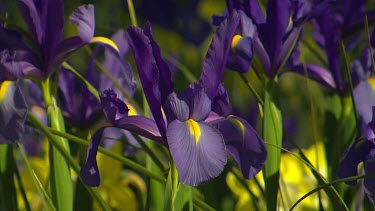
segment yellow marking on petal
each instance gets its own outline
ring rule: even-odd
[[[239,40],[243,37],[240,35],[235,35],[232,40],[231,47],[232,51],[235,52],[235,46],[238,44]]]
[[[189,129],[191,134],[194,135],[195,142],[198,143],[200,138],[201,134],[200,128],[198,124],[195,120],[191,119],[188,119],[187,121]]]
[[[0,89],[0,104],[4,98],[6,94],[6,92],[8,88],[11,83],[11,81],[5,81],[1,84]]]
[[[118,47],[115,42],[108,38],[104,37],[93,37],[90,41],[90,43],[102,43],[107,45],[111,47],[119,53],[120,52],[118,48]]]
[[[235,119],[231,120],[234,122],[236,126],[240,129],[242,136],[246,135],[245,134],[245,127],[239,120]]]
[[[372,77],[368,79],[368,81],[370,84],[373,90],[374,89],[375,91],[375,78],[372,78]]]
[[[129,116],[136,116],[137,114],[136,110],[135,110],[134,106],[128,103],[127,104],[129,110],[128,113]]]

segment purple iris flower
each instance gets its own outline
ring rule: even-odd
[[[95,27],[94,12],[94,5],[85,5],[81,6],[71,15],[70,19],[71,23],[78,25],[78,31],[80,36],[71,37],[66,39],[62,38],[64,23],[64,5],[62,0],[32,1],[34,0],[20,0],[19,3],[21,14],[29,29],[33,38],[36,51],[29,47],[29,44],[25,42],[25,38],[19,32],[0,26],[0,34],[1,68],[0,81],[7,80],[14,80],[23,76],[27,76],[40,79],[44,79],[52,74],[69,55],[89,42],[93,36]]]
[[[358,175],[358,164],[362,162],[364,163],[364,169],[366,174],[375,174],[375,140],[367,137],[362,139],[356,140],[349,148],[343,158],[339,166],[338,170],[338,174],[339,178],[344,178]],[[364,178],[364,185],[365,191],[371,202],[374,203],[375,201],[375,181],[374,177]],[[375,106],[372,106],[373,117],[368,126],[375,133],[375,120],[374,116],[375,112]],[[355,181],[345,182],[350,185],[354,185],[358,182]]]
[[[222,78],[233,35],[239,23],[239,17],[236,12],[219,26],[211,44],[203,64],[202,74],[199,81],[177,94],[173,90],[173,84],[171,80],[171,73],[167,64],[161,56],[160,49],[153,37],[151,26],[148,22],[143,30],[137,27],[130,27],[128,31],[131,50],[132,49],[145,95],[152,113],[154,120],[139,116],[127,116],[127,109],[125,104],[117,98],[115,93],[111,90],[107,90],[101,94],[101,102],[108,120],[112,126],[135,132],[168,147],[170,151],[179,173],[180,182],[190,185],[199,185],[207,182],[221,173],[227,161],[227,151],[231,154],[237,162],[242,172],[246,178],[251,179],[263,168],[267,155],[265,144],[252,127],[244,120],[238,117],[230,115],[231,110],[226,91],[220,82]],[[95,158],[101,130],[94,135],[89,149],[87,161],[81,170],[81,174],[87,184],[97,186],[100,180]]]
[[[313,18],[312,22],[314,29],[313,33],[315,40],[325,51],[328,61],[329,70],[323,67],[311,64],[307,64],[306,67],[309,77],[324,85],[334,91],[340,94],[346,93],[348,89],[348,83],[342,80],[342,75],[340,65],[340,42],[344,39],[347,49],[353,49],[358,43],[358,37],[354,36],[350,37],[354,32],[363,27],[364,19],[366,15],[371,23],[375,18],[375,11],[365,11],[366,0],[355,1],[351,0],[338,0],[340,1],[335,1],[329,4],[318,14]],[[292,70],[305,76],[304,68],[301,64],[292,68]],[[322,1],[312,1],[306,4],[305,10],[308,10],[309,5],[316,5]]]
[[[294,45],[301,28],[302,23],[312,18],[327,5],[326,1],[320,4],[310,11],[301,11],[305,8],[302,3],[298,4],[298,1],[294,1],[293,6],[289,0],[274,0],[268,1],[266,12],[268,17],[265,17],[258,2],[254,0],[241,2],[240,0],[227,0],[228,10],[224,11],[223,16],[213,16],[212,22],[216,25],[229,15],[231,11],[236,10],[240,15],[240,23],[237,32],[238,35],[234,36],[232,43],[232,50],[229,56],[227,65],[230,69],[238,71],[243,73],[248,71],[252,62],[253,57],[257,56],[267,76],[272,77],[276,74],[286,60],[290,50]],[[258,72],[260,67],[253,65],[254,69]]]

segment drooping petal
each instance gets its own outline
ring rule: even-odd
[[[0,144],[12,144],[16,142],[16,141],[20,139],[24,132],[24,124],[26,116],[27,110],[27,105],[21,92],[16,83],[16,82],[5,81],[5,82],[0,83]]]
[[[83,5],[79,7],[74,11],[70,17],[70,23],[78,25],[78,32],[82,40],[88,43],[93,38],[95,29],[95,17],[94,6],[90,4],[87,5]]]
[[[195,186],[205,183],[216,177],[222,172],[227,160],[226,148],[222,136],[215,128],[204,122],[196,122],[190,118],[188,121],[183,122],[176,120],[170,123],[167,130],[167,136],[168,144],[179,174],[179,178],[181,182],[188,185]]]
[[[222,22],[217,29],[207,53],[203,63],[202,72],[200,78],[200,84],[206,88],[207,95],[211,100],[216,95],[217,89],[221,81],[227,60],[228,55],[230,50],[231,43],[238,25],[239,23],[239,16],[237,12],[233,12],[232,16]]]
[[[83,181],[86,185],[94,187],[95,186],[99,186],[100,182],[100,176],[96,158],[100,142],[103,132],[105,128],[101,128],[94,134],[91,141],[89,146],[88,151],[86,162],[82,167],[80,171],[80,174]]]
[[[311,64],[307,64],[305,68],[303,65],[297,65],[293,66],[290,70],[303,76],[306,76],[306,72],[307,70],[307,74],[310,79],[314,80],[323,85],[331,89],[331,90],[335,90],[336,86],[333,78],[329,70],[327,70],[324,68],[317,65]],[[306,67],[306,71],[305,70]]]
[[[0,26],[0,51],[2,51],[6,49],[10,51],[22,49],[29,49],[26,43],[23,38],[22,34],[17,31],[16,31],[9,29],[6,28],[1,25]]]
[[[339,178],[343,178],[347,177],[356,176],[358,172],[357,167],[360,162],[363,162],[373,157],[375,152],[375,145],[372,141],[364,139],[365,140],[356,140],[348,149],[339,165],[338,169],[337,174]],[[357,181],[350,181],[345,183],[351,185],[355,185]]]
[[[165,144],[160,133],[156,124],[153,120],[147,118],[142,116],[125,116],[120,119],[116,121],[113,125],[115,127],[130,131],[142,136],[150,139],[158,143],[163,145]]]
[[[358,112],[362,118],[365,123],[367,124],[371,121],[372,115],[372,108],[375,104],[375,79],[369,77],[368,81],[362,81],[354,88],[353,92],[356,108]]]
[[[113,123],[125,116],[128,116],[128,112],[129,110],[127,106],[123,101],[118,98],[117,99],[117,95],[112,89],[108,89],[100,93],[100,97],[101,105],[106,116],[107,120]]]
[[[161,109],[162,107],[161,101],[160,84],[160,71],[157,65],[153,54],[153,50],[149,39],[141,29],[137,27],[129,27],[128,30],[129,40],[129,44],[132,50],[136,63],[137,68],[144,92],[146,98],[153,116],[163,137],[165,137],[166,129],[165,121],[164,121]]]
[[[369,177],[364,179],[364,183],[365,191],[370,200],[374,205],[375,201],[375,180],[373,177]],[[373,158],[366,161],[364,167],[366,175],[367,174],[375,174],[375,159],[373,156]]]
[[[166,104],[167,104],[168,112],[167,114],[166,114],[169,119],[169,120],[173,121],[173,120],[177,119],[181,121],[185,121],[189,119],[189,105],[183,100],[179,99],[175,93],[173,92],[168,96]]]
[[[223,136],[227,149],[234,158],[238,164],[245,178],[250,179],[254,177],[264,166],[264,164],[267,158],[267,151],[264,142],[258,135],[251,125],[244,120],[238,117],[234,116],[230,116],[225,120],[218,124],[218,129]]]

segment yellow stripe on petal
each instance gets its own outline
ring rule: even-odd
[[[6,94],[6,92],[8,88],[11,83],[11,81],[5,81],[1,84],[0,89],[0,104],[4,98]]]
[[[128,109],[129,109],[128,114],[130,116],[136,116],[137,114],[136,110],[135,110],[134,106],[129,103],[127,103]]]
[[[374,89],[375,91],[375,78],[371,78],[373,77],[369,78],[368,77],[368,82],[369,82],[373,90]]]
[[[200,138],[201,134],[200,128],[198,124],[195,120],[191,119],[188,119],[187,121],[189,129],[191,134],[194,135],[195,142],[198,143]]]
[[[115,42],[108,38],[104,37],[93,37],[90,42],[91,43],[101,43],[107,45],[111,47],[119,53],[121,52],[119,50],[118,47]]]
[[[239,35],[235,35],[232,40],[231,47],[232,51],[235,52],[235,46],[238,44],[239,40],[243,37]]]
[[[239,120],[235,119],[231,120],[234,122],[236,126],[240,129],[242,136],[246,135],[245,134],[245,127]]]

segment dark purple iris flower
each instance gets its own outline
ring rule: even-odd
[[[375,174],[375,140],[367,137],[362,139],[356,140],[349,148],[343,158],[339,166],[338,171],[338,178],[344,178],[358,175],[358,164],[362,162],[364,163],[364,169],[366,174]],[[375,177],[364,178],[364,185],[365,191],[371,202],[374,203],[375,201]],[[374,116],[375,112],[375,106],[372,106],[373,119],[369,122],[368,127],[375,133],[375,120]],[[358,182],[355,181],[345,182],[350,185],[354,185]]]
[[[358,43],[358,37],[352,33],[363,27],[365,16],[368,17],[369,22],[375,20],[375,11],[365,11],[365,6],[368,0],[361,0],[357,1],[353,0],[339,0],[331,3],[315,16],[312,22],[314,29],[314,37],[316,41],[325,51],[328,61],[329,70],[323,67],[311,64],[307,64],[306,67],[309,77],[324,85],[334,91],[340,94],[346,93],[348,90],[348,83],[342,80],[342,75],[340,67],[340,41],[345,40],[347,49],[353,49]],[[292,70],[300,74],[305,75],[304,67],[301,64],[292,68]],[[322,2],[314,0],[304,4],[306,5],[305,10],[308,10],[309,6]],[[354,35],[351,37],[348,35]]]
[[[44,1],[24,0],[20,0],[19,3],[21,14],[29,29],[33,38],[35,48],[31,48],[22,34],[16,31],[0,26],[0,50],[1,54],[0,63],[0,81],[9,80],[14,80],[21,77],[26,76],[40,79],[44,79],[51,75],[69,55],[89,42],[93,38],[95,26],[94,13],[94,5],[85,5],[81,6],[71,15],[70,19],[71,23],[78,25],[78,31],[80,36],[71,37],[66,39],[62,39],[62,35],[64,24],[64,5],[62,0],[50,0]]]
[[[207,182],[221,173],[227,161],[227,151],[231,154],[238,163],[243,175],[250,180],[263,168],[267,155],[265,144],[252,127],[244,120],[238,117],[230,115],[231,110],[226,91],[220,82],[222,78],[233,35],[239,23],[239,17],[236,12],[219,26],[211,44],[203,64],[201,79],[178,94],[174,93],[171,78],[171,73],[167,64],[161,56],[160,49],[154,39],[150,23],[146,23],[145,28],[131,27],[128,30],[130,46],[133,52],[142,85],[154,120],[139,116],[126,116],[126,105],[118,99],[112,90],[107,90],[101,94],[101,101],[108,120],[112,126],[135,132],[166,146],[170,151],[179,173],[180,182],[190,185],[199,185]],[[95,158],[101,130],[93,136],[89,149],[87,161],[81,170],[81,174],[87,184],[95,186],[99,185],[100,180]],[[162,110],[165,114],[165,119]]]
[[[310,11],[301,11],[305,8],[303,3],[294,0],[293,6],[289,0],[274,0],[268,1],[266,12],[268,17],[264,16],[259,4],[256,0],[244,1],[243,3],[239,0],[227,0],[228,10],[224,11],[223,16],[213,16],[212,22],[216,25],[222,21],[226,17],[231,13],[227,11],[232,11],[236,10],[240,15],[240,23],[237,31],[238,35],[234,36],[232,43],[232,50],[229,56],[227,66],[229,68],[243,73],[248,71],[252,62],[253,57],[257,56],[267,76],[272,77],[276,74],[288,57],[290,49],[292,48],[298,38],[302,23],[312,18],[327,5],[326,1],[320,4]],[[253,65],[255,70],[259,71],[259,66]]]

